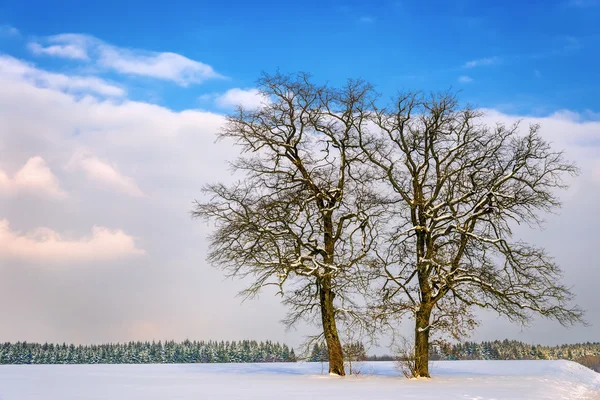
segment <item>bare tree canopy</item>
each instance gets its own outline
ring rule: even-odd
[[[257,86],[265,102],[254,110],[241,108],[228,117],[219,137],[231,139],[241,148],[242,156],[231,165],[244,179],[232,185],[217,183],[203,187],[208,200],[196,203],[192,214],[215,222],[208,261],[235,277],[251,277],[251,283],[243,294],[253,296],[266,286],[275,285],[290,310],[286,322],[291,325],[301,319],[320,320],[329,354],[330,372],[344,376],[343,352],[337,325],[343,318],[357,315],[354,301],[358,292],[370,298],[376,320],[391,324],[406,315],[415,319],[414,375],[428,377],[428,352],[432,334],[465,335],[475,325],[474,307],[489,308],[512,321],[528,323],[536,314],[568,325],[583,322],[583,311],[572,304],[573,294],[561,282],[561,270],[545,250],[514,238],[512,229],[518,224],[540,227],[544,214],[559,208],[558,190],[566,188],[565,177],[576,175],[578,169],[543,139],[536,125],[521,133],[519,125],[483,125],[481,112],[460,106],[454,94],[427,95],[412,93],[400,95],[390,107],[382,107],[370,84],[350,80],[341,90],[313,84],[307,75],[264,75]]]
[[[531,126],[526,134],[520,135],[518,125],[489,127],[481,124],[480,113],[469,108],[461,108],[453,94],[426,95],[410,93],[400,96],[392,106],[385,108],[372,107],[369,131],[359,135],[365,161],[379,171],[379,178],[387,188],[390,215],[387,240],[380,241],[376,251],[381,274],[385,280],[378,308],[380,318],[407,314],[415,319],[415,375],[428,377],[428,354],[430,334],[437,329],[456,333],[466,323],[472,323],[470,309],[474,306],[492,309],[511,320],[525,323],[535,315],[551,318],[565,325],[581,322],[583,313],[579,308],[570,304],[573,297],[569,289],[560,283],[561,271],[544,249],[513,239],[512,227],[516,224],[540,225],[544,213],[551,212],[561,205],[555,191],[566,187],[563,177],[577,174],[577,168],[541,138],[538,126]]]
[[[233,139],[244,155],[231,164],[233,169],[243,175],[243,180],[231,185],[218,183],[205,186],[204,191],[210,198],[205,202],[196,202],[192,215],[212,220],[217,226],[210,239],[211,249],[208,258],[211,264],[236,277],[252,277],[252,282],[244,294],[251,296],[267,285],[276,285],[290,311],[287,321],[290,325],[302,318],[309,319],[319,315],[328,349],[330,373],[344,375],[343,356],[337,324],[342,309],[346,308],[374,240],[373,210],[381,206],[373,198],[368,179],[369,167],[360,161],[360,148],[357,137],[367,120],[364,112],[372,94],[371,86],[359,81],[349,81],[345,87],[339,90],[313,84],[305,73],[292,76],[277,74],[260,78],[258,88],[265,100],[263,105],[255,109],[239,108],[236,113],[228,117],[219,137]]]

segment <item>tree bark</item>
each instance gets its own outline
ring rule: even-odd
[[[430,330],[429,326],[431,313],[431,306],[422,303],[419,310],[416,313],[415,336],[415,346],[414,350],[415,358],[415,366],[414,377],[425,377],[429,378],[430,376],[428,368],[429,364],[429,338]]]
[[[331,277],[324,277],[319,279],[320,287],[320,301],[323,330],[328,349],[329,361],[329,372],[341,376],[345,376],[343,352],[336,325],[334,304],[333,302],[335,294],[331,289]]]

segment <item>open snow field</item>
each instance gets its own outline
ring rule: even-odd
[[[180,399],[184,400],[225,399],[261,399],[265,400],[320,399],[334,400],[379,399],[418,400],[439,399],[483,400],[520,399],[600,399],[600,375],[575,363],[566,361],[441,361],[433,363],[431,380],[409,380],[399,376],[392,362],[366,362],[356,364],[361,374],[343,378],[321,374],[322,365],[318,363],[232,364],[134,365],[0,365],[0,400],[75,400],[102,399],[117,400]]]

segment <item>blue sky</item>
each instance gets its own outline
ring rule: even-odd
[[[261,100],[253,87],[261,72],[311,72],[317,81],[339,85],[347,78],[362,78],[373,83],[386,98],[401,90],[459,90],[462,101],[487,109],[482,124],[539,124],[544,137],[579,165],[582,173],[562,195],[565,204],[558,215],[551,215],[544,231],[519,231],[519,236],[548,249],[565,271],[564,283],[572,287],[592,326],[569,330],[538,320],[527,331],[487,313],[473,340],[514,338],[536,343],[597,342],[600,332],[597,286],[600,276],[597,253],[600,187],[600,0],[514,1],[419,1],[377,2],[339,1],[202,3],[197,1],[65,1],[0,0],[0,277],[0,341],[22,341],[92,343],[138,340],[208,340],[273,339],[296,345],[315,330],[309,324],[288,332],[277,322],[284,318],[286,309],[268,289],[260,300],[241,303],[237,295],[245,282],[224,280],[222,272],[205,264],[210,225],[189,219],[192,200],[202,196],[200,188],[208,182],[232,180],[227,162],[239,156],[238,149],[225,141],[215,142],[215,134],[236,102],[251,107]],[[564,234],[577,231],[577,240]]]
[[[177,109],[200,107],[212,109],[202,96],[222,92],[234,87],[251,88],[261,71],[310,72],[318,79],[336,84],[347,78],[363,78],[375,84],[385,96],[402,89],[444,90],[450,88],[462,91],[461,99],[481,107],[494,108],[505,112],[532,115],[547,115],[559,109],[600,112],[600,101],[597,96],[600,86],[600,4],[598,0],[522,1],[394,1],[364,2],[360,1],[248,2],[241,1],[219,2],[180,1],[176,2],[120,1],[56,1],[8,0],[0,3],[0,26],[17,28],[19,35],[1,35],[0,52],[27,59],[46,69],[75,70],[83,68],[80,63],[56,63],[52,58],[35,56],[25,47],[28,42],[63,33],[87,34],[117,47],[175,53],[209,65],[225,78],[182,87],[165,82],[114,75],[103,73],[105,78],[120,82],[128,87],[130,97],[151,101]]]

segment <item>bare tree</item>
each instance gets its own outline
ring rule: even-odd
[[[569,305],[572,295],[569,289],[560,283],[561,271],[544,249],[514,239],[512,229],[516,224],[541,225],[543,214],[561,206],[555,191],[567,187],[562,179],[577,172],[576,167],[565,160],[561,152],[554,151],[540,135],[538,126],[531,126],[526,134],[520,136],[518,124],[509,127],[499,124],[491,128],[481,124],[480,113],[469,108],[460,108],[454,95],[448,94],[426,96],[410,93],[402,96],[389,108],[372,107],[370,134],[361,134],[361,146],[369,163],[377,168],[390,193],[387,203],[391,205],[388,241],[376,250],[385,281],[378,317],[409,315],[415,320],[415,356],[414,377],[429,377],[428,354],[431,333],[442,329],[457,335],[474,324],[469,311],[474,306],[491,309],[513,321],[527,323],[535,314],[556,320],[565,326],[581,322],[583,313],[578,307]]]
[[[196,202],[192,216],[208,218],[216,223],[216,229],[210,237],[211,248],[208,258],[212,265],[223,269],[231,276],[253,278],[244,295],[252,296],[265,286],[276,285],[290,311],[286,322],[291,325],[301,319],[309,319],[320,316],[324,338],[328,348],[330,373],[344,375],[343,353],[336,322],[350,312],[351,297],[374,238],[374,225],[369,221],[377,204],[370,192],[365,164],[357,162],[359,151],[357,133],[367,121],[362,111],[373,91],[368,84],[350,81],[344,88],[337,90],[311,83],[307,74],[289,76],[278,74],[261,78],[258,87],[265,100],[263,106],[255,109],[239,108],[235,114],[228,117],[219,137],[233,139],[244,155],[232,164],[233,170],[243,174],[244,180],[229,186],[219,183],[206,186],[203,191],[211,198],[205,202]]]

